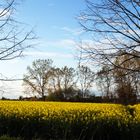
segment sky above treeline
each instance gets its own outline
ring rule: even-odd
[[[66,65],[69,67],[76,67],[77,63],[78,63],[76,57],[78,53],[76,47],[77,49],[77,43],[84,38],[86,41],[87,38],[78,22],[77,18],[80,14],[86,7],[84,0],[22,0],[16,7],[16,11],[14,16],[17,20],[26,24],[29,29],[33,28],[35,33],[38,38],[32,42],[34,44],[32,48],[25,51],[24,53],[24,57],[19,58],[13,60],[0,62],[1,67],[0,72],[3,75],[10,78],[21,78],[26,72],[26,67],[31,64],[36,59],[52,59],[54,62],[54,66],[61,67]],[[11,97],[13,98],[18,97],[23,94],[21,94],[22,87],[21,86],[21,82],[16,82],[11,84],[10,82],[8,83],[2,83],[2,87],[5,87],[5,92],[0,95],[1,96]],[[9,91],[6,90],[9,89]]]
[[[60,67],[66,65],[71,66],[75,66],[76,62],[74,58],[75,57],[77,52],[76,51],[77,42],[80,40],[83,35],[83,33],[82,29],[79,24],[77,18],[81,11],[85,9],[85,1],[83,0],[24,0],[18,4],[16,7],[16,12],[14,16],[17,20],[26,24],[29,30],[33,28],[34,32],[38,38],[39,39],[33,40],[33,49],[29,49],[24,52],[24,57],[10,61],[5,62],[1,62],[1,65],[3,69],[1,69],[1,73],[8,75],[6,76],[20,75],[26,71],[26,67],[31,64],[33,60],[40,58],[46,59],[48,58],[53,59],[55,65]],[[12,66],[16,64],[16,69]]]

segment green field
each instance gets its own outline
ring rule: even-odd
[[[85,103],[73,103],[51,102],[34,102],[12,101],[0,101],[0,136],[7,135],[11,137],[20,137],[24,139],[29,139],[56,140],[99,140],[140,140],[140,105],[129,106],[125,106],[116,104],[107,104]]]

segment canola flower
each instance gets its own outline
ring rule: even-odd
[[[101,121],[106,120],[106,123],[109,123],[114,121],[114,120],[118,122],[118,125],[124,124],[126,125],[131,121],[132,117],[127,110],[123,105],[108,104],[88,103],[73,103],[53,102],[42,102],[14,101],[0,101],[0,116],[3,116],[8,118],[12,117],[20,119],[24,119],[31,120],[29,119],[46,120],[61,120],[61,122],[69,123],[73,123],[77,121],[79,121],[83,123],[84,124],[89,124],[90,122]],[[139,116],[136,116],[140,118],[140,114],[139,112]],[[140,110],[136,109],[140,112]]]
[[[132,116],[133,114],[133,119],[135,124],[140,124],[140,104],[136,104],[136,105],[130,107],[133,109],[133,113]]]
[[[99,138],[101,139],[108,138],[116,140],[121,139],[119,140],[138,138],[140,137],[139,131],[140,129],[140,105],[128,106],[124,106],[119,104],[91,103],[80,103],[58,102],[48,102],[14,101],[0,101],[0,135],[7,134],[17,137],[18,136],[24,137],[26,139],[31,139],[32,137],[46,139],[64,139],[68,138],[68,140],[73,140],[80,139],[80,137],[87,137],[84,139],[89,139],[94,138],[95,140]],[[128,136],[126,139],[126,135]]]

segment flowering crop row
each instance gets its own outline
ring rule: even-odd
[[[95,139],[93,140],[100,139],[132,139],[139,137],[139,133],[137,133],[140,127],[140,105],[131,106],[127,106],[111,104],[84,103],[73,103],[51,102],[38,102],[4,101],[0,101],[0,135],[7,134],[7,133],[12,136],[20,136],[25,138],[29,138],[33,137],[45,139],[86,139]]]

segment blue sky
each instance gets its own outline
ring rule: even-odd
[[[34,28],[34,30],[38,38],[35,42],[36,45],[35,45],[33,49],[26,50],[24,53],[25,57],[24,57],[10,61],[4,62],[0,62],[2,66],[2,68],[0,72],[7,76],[21,75],[26,72],[26,67],[31,64],[34,59],[43,58],[50,58],[54,60],[54,65],[55,65],[59,67],[66,65],[70,66],[75,67],[77,62],[75,59],[76,54],[77,56],[76,48],[78,40],[83,36],[83,32],[78,22],[77,17],[80,13],[81,10],[85,9],[85,4],[84,0],[39,0],[24,0],[17,6],[17,10],[15,14],[15,18],[19,21],[27,24],[28,28]],[[16,69],[12,66],[16,64]]]
[[[31,65],[33,60],[40,58],[41,59],[49,59],[47,58],[53,59],[55,67],[56,66],[61,67],[65,65],[69,66],[70,67],[76,67],[77,63],[78,63],[75,57],[77,55],[76,48],[77,45],[76,42],[85,36],[78,22],[77,17],[80,13],[80,11],[84,10],[86,5],[85,4],[84,0],[24,0],[17,6],[17,10],[14,16],[19,21],[27,24],[28,28],[34,28],[34,30],[38,38],[34,43],[38,45],[32,46],[35,48],[27,50],[24,53],[25,56],[21,58],[15,59],[10,61],[0,62],[1,67],[0,72],[4,75],[8,77],[13,77],[22,78],[23,73],[26,73],[26,69],[27,65]],[[20,92],[22,88],[20,87],[21,83],[9,84],[11,83],[7,84],[3,83],[10,89],[11,93],[12,89],[14,94],[8,93],[4,96],[12,97],[16,97],[22,94]],[[18,91],[17,89],[18,86]]]

